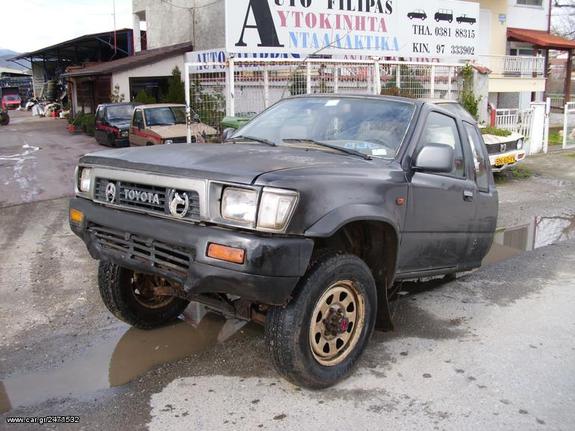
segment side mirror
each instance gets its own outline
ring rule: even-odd
[[[451,146],[443,144],[428,144],[420,150],[415,159],[414,166],[414,170],[426,172],[447,173],[452,171],[454,164],[454,151]]]
[[[222,134],[222,139],[224,142],[228,140],[236,131],[236,129],[232,128],[225,128]]]

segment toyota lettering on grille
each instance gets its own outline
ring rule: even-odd
[[[146,203],[151,204],[155,204],[159,205],[160,203],[159,195],[157,193],[153,193],[136,190],[131,189],[127,188],[123,188],[122,192],[124,200],[129,200],[129,201]]]

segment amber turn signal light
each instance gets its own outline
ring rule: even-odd
[[[84,220],[84,215],[81,211],[74,209],[70,209],[69,218],[70,216],[70,221],[71,221],[77,224],[81,224]]]
[[[245,259],[245,250],[237,248],[230,247],[213,243],[208,244],[207,256],[214,259],[230,262],[238,264],[243,264]]]

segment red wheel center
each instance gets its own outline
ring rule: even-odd
[[[340,330],[342,333],[347,331],[349,326],[349,321],[347,318],[343,318],[340,323]]]

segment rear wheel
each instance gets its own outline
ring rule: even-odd
[[[187,307],[189,301],[174,296],[162,295],[157,294],[157,288],[171,288],[170,283],[159,277],[137,273],[109,262],[101,261],[99,265],[98,278],[99,289],[103,302],[112,314],[121,320],[135,327],[142,329],[150,329],[170,323],[178,317]]]
[[[268,347],[275,367],[280,374],[297,385],[318,389],[333,385],[348,375],[361,355],[373,331],[376,317],[377,299],[375,283],[371,272],[365,263],[356,256],[332,254],[324,257],[312,265],[302,281],[297,295],[287,307],[275,307],[269,310],[266,320],[266,336]]]

